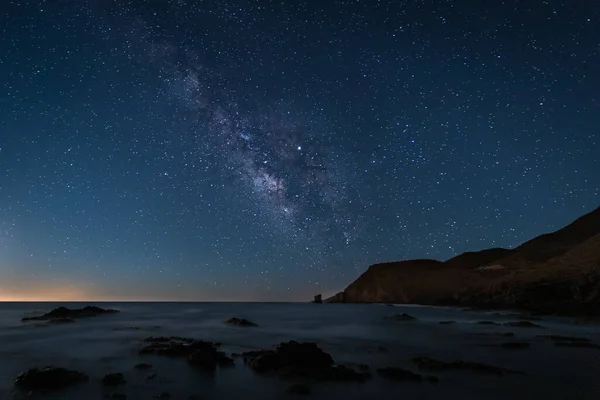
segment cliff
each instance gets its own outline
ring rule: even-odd
[[[575,314],[600,314],[600,240],[600,207],[558,231],[537,237],[512,250],[497,248],[461,254],[444,262],[433,260],[410,260],[372,265],[342,292],[326,300],[326,302],[413,303],[439,305],[456,305],[491,308],[517,308],[546,313]]]

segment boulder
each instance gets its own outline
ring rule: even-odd
[[[539,328],[543,329],[544,327],[540,325],[533,323],[529,321],[515,321],[511,322],[507,322],[502,325],[507,326],[516,327],[529,328]]]
[[[283,377],[297,378],[301,377],[321,380],[336,381],[361,381],[370,375],[365,372],[359,373],[348,367],[340,365],[335,365],[332,357],[321,349],[314,343],[311,342],[301,343],[294,341],[280,343],[274,350],[264,350],[247,352],[243,353],[244,361],[253,369],[259,373],[265,373],[269,372],[277,374]]]
[[[148,344],[139,350],[139,354],[153,354],[178,358],[187,358],[190,365],[210,369],[220,366],[235,366],[233,359],[227,357],[225,353],[217,350],[217,344],[210,342],[180,337],[150,337],[143,340]]]
[[[417,320],[417,318],[405,313],[401,313],[403,314],[395,314],[387,318],[387,319],[397,321],[412,321]]]
[[[234,325],[238,326],[247,327],[254,327],[258,326],[257,324],[246,319],[233,317],[225,321],[226,324]]]
[[[90,378],[85,374],[77,371],[49,366],[47,366],[41,369],[34,368],[20,374],[15,381],[15,386],[21,389],[33,391],[40,390],[49,390],[62,389],[88,380]]]

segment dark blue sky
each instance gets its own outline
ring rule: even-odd
[[[0,19],[0,299],[306,300],[315,293],[332,293],[346,286],[371,263],[421,257],[445,259],[464,251],[497,246],[509,247],[565,224],[600,205],[600,5],[595,1],[307,1],[133,1],[103,0],[23,1],[5,0]]]

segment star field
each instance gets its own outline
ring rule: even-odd
[[[485,2],[467,1],[211,1],[189,0],[131,1],[23,1],[9,0],[2,3],[0,38],[0,299],[249,300],[308,300],[314,293],[332,294],[347,285],[371,263],[409,258],[447,258],[464,251],[492,247],[510,247],[565,224],[600,205],[600,35],[600,6],[593,1]]]

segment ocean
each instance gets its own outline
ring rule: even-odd
[[[237,358],[235,368],[218,369],[212,375],[192,368],[183,360],[150,355],[138,355],[143,338],[151,336],[181,336],[220,342],[222,350],[229,354],[258,349],[271,349],[281,342],[290,340],[313,341],[333,356],[336,363],[349,365],[368,364],[374,376],[365,382],[312,382],[310,399],[508,399],[600,399],[600,349],[557,347],[552,341],[536,335],[559,335],[584,337],[600,344],[600,325],[575,321],[566,318],[546,317],[532,322],[544,326],[540,329],[477,324],[483,320],[498,322],[514,321],[516,317],[497,313],[434,307],[402,305],[266,303],[0,303],[0,399],[102,399],[114,392],[126,394],[128,399],[152,399],[160,393],[168,392],[172,399],[283,399],[296,397],[285,392],[290,382],[277,377],[258,375]],[[483,375],[466,371],[422,372],[439,377],[439,383],[389,381],[377,375],[376,368],[395,366],[419,372],[410,358],[426,356],[446,361],[458,359],[489,364],[509,369],[524,371],[526,375]],[[28,396],[13,387],[16,376],[27,369],[47,365],[59,366],[84,372],[90,376],[90,381],[59,392]],[[22,317],[42,314],[60,306],[78,308],[87,305],[119,309],[121,313],[76,320],[69,324],[47,325],[20,322]],[[102,375],[114,372],[123,372],[128,383],[117,388],[105,389],[100,382]],[[157,375],[155,379],[146,381],[144,372],[132,368],[141,361],[152,364]],[[222,322],[231,317],[248,318],[259,327],[235,327]],[[392,321],[385,318],[397,313],[408,313],[418,319],[414,321]],[[518,350],[501,348],[502,342],[528,342],[530,347]],[[515,337],[502,337],[492,333],[514,331]],[[449,325],[439,325],[439,321],[457,321]]]

